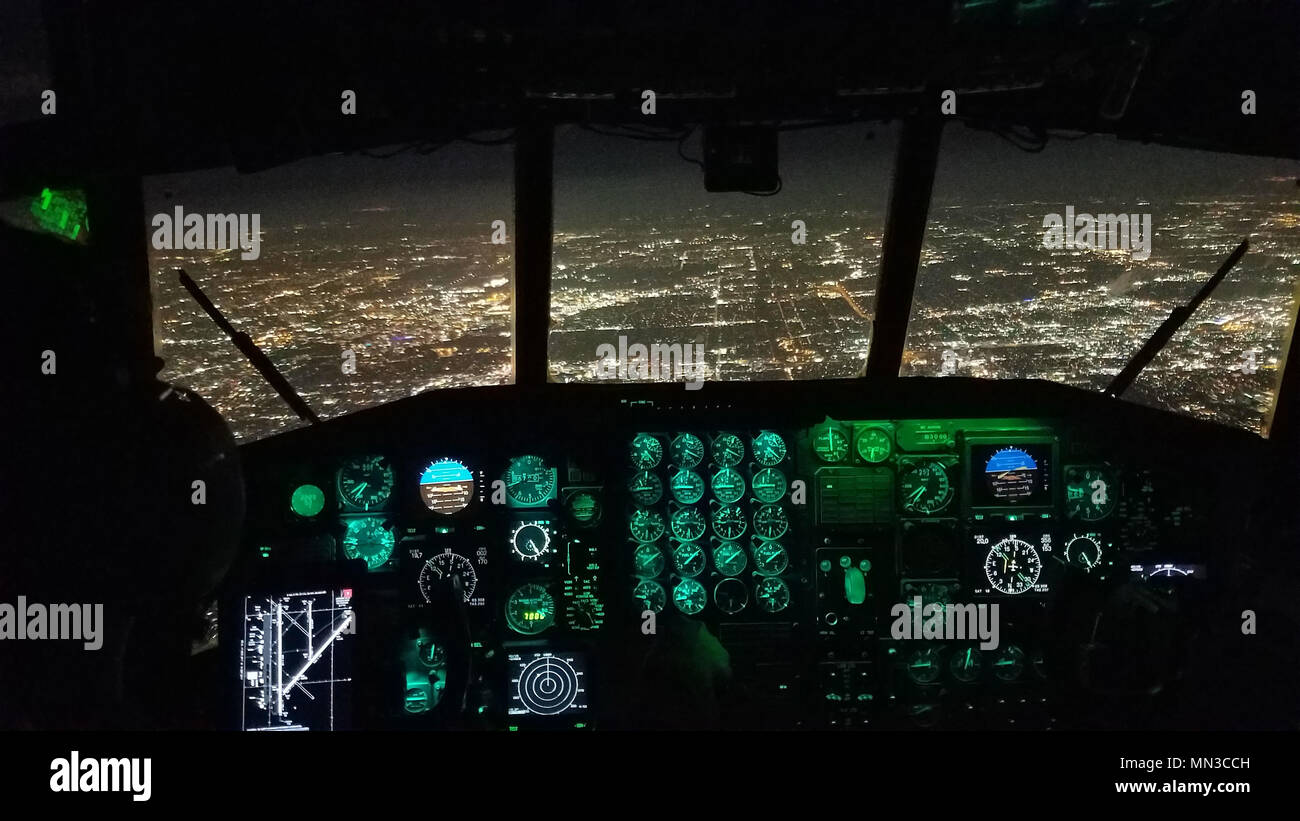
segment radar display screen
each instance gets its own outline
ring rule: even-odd
[[[252,731],[350,730],[355,637],[355,622],[351,588],[310,590],[276,595],[252,595],[244,597],[240,654],[241,703],[241,730]]]
[[[580,653],[546,652],[509,653],[511,684],[510,704],[507,712],[513,716],[554,716],[564,714],[580,715],[586,713],[588,706],[586,686],[586,656]]]
[[[970,447],[970,502],[972,507],[1048,507],[1052,505],[1052,468],[1054,444],[1042,440],[1030,442],[973,443]]]

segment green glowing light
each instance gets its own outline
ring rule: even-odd
[[[41,230],[60,235],[72,240],[77,240],[83,231],[88,232],[87,210],[85,195],[81,190],[52,190],[46,187],[32,202],[30,211]]]
[[[323,510],[325,502],[325,496],[323,492],[318,486],[311,484],[304,484],[294,490],[291,499],[291,509],[298,515],[305,518],[315,517]]]
[[[258,548],[261,558],[266,559],[270,557],[272,550],[271,546],[265,546],[265,545]]]

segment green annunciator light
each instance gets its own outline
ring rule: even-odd
[[[306,518],[314,517],[323,510],[325,502],[325,495],[320,488],[312,484],[304,484],[295,489],[291,498],[291,509],[299,516]]]
[[[30,210],[38,226],[41,230],[56,234],[75,241],[84,233],[88,233],[87,206],[84,192],[77,190],[53,190],[46,187],[32,202]]]

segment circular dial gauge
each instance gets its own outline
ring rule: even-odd
[[[1090,522],[1105,519],[1113,512],[1119,500],[1119,484],[1114,471],[1106,467],[1069,467],[1066,473],[1067,514],[1071,518],[1075,518]]]
[[[720,435],[713,440],[712,447],[713,462],[722,467],[733,467],[739,464],[743,459],[745,451],[743,442],[738,435],[726,433]]]
[[[777,465],[785,459],[787,452],[787,448],[783,439],[778,433],[771,431],[762,431],[752,440],[752,448],[755,460],[761,465],[769,467]]]
[[[565,608],[565,621],[570,628],[576,631],[584,631],[597,630],[603,625],[605,615],[603,602],[593,593],[587,592],[580,592],[568,601]]]
[[[673,591],[673,601],[676,607],[687,615],[694,615],[702,612],[707,602],[708,595],[706,590],[699,582],[692,578],[687,578],[680,581]]]
[[[599,499],[593,492],[581,491],[570,496],[566,505],[572,519],[580,527],[586,528],[592,527],[599,523],[603,513],[603,509]]]
[[[984,471],[987,486],[994,499],[1009,500],[1024,499],[1030,497],[1042,487],[1042,479],[1041,470],[1036,460],[1025,450],[1015,447],[1007,447],[997,451],[986,461]]]
[[[704,453],[704,443],[698,436],[688,433],[684,433],[676,436],[673,440],[670,447],[670,455],[674,464],[684,468],[694,468],[702,461]]]
[[[978,679],[981,667],[981,651],[974,647],[968,647],[964,649],[960,649],[953,653],[949,660],[949,669],[953,677],[960,681],[969,683]]]
[[[790,590],[782,579],[774,577],[764,577],[757,584],[755,590],[755,597],[761,610],[768,613],[777,613],[783,611],[790,603]]]
[[[663,587],[656,582],[648,580],[642,580],[634,587],[633,596],[640,601],[645,609],[657,613],[662,611],[666,604],[666,593]]]
[[[1096,568],[1100,562],[1102,551],[1099,537],[1094,534],[1073,535],[1065,547],[1065,558],[1068,563],[1089,572]]]
[[[1011,535],[993,545],[986,558],[984,568],[988,580],[995,589],[1006,594],[1019,594],[1032,589],[1037,582],[1041,571],[1041,562],[1037,550],[1030,544]]]
[[[813,452],[820,461],[829,464],[837,464],[844,461],[849,451],[849,441],[844,432],[837,425],[825,425],[817,429],[813,436],[812,443]]]
[[[1014,681],[1022,675],[1025,663],[1025,655],[1023,650],[1015,645],[1008,645],[1001,651],[992,665],[994,674],[999,679],[1003,681]]]
[[[505,477],[507,497],[517,504],[533,506],[541,504],[553,495],[556,483],[556,473],[549,468],[541,457],[532,454],[511,459]]]
[[[670,491],[673,498],[680,503],[689,505],[697,503],[703,498],[705,487],[702,477],[697,473],[691,470],[683,468],[675,473],[670,482]]]
[[[651,470],[660,464],[663,454],[663,446],[658,438],[648,433],[639,433],[632,440],[629,451],[629,458],[633,465],[640,470]]]
[[[628,480],[628,489],[633,501],[640,505],[647,506],[657,504],[663,496],[663,487],[662,482],[657,475],[648,471],[640,471]]]
[[[464,600],[468,602],[473,597],[477,584],[477,576],[470,559],[452,552],[444,552],[427,560],[419,573],[418,586],[426,601],[432,601],[435,585],[449,581],[454,578],[458,581]]]
[[[743,610],[748,603],[748,591],[744,583],[734,578],[727,578],[718,582],[714,589],[713,596],[715,604],[724,614],[733,615]]]
[[[544,586],[530,583],[522,585],[511,594],[507,602],[505,612],[509,627],[520,634],[527,635],[536,635],[551,627],[555,622],[556,609],[554,599]]]
[[[566,660],[548,654],[531,660],[519,674],[517,691],[519,700],[530,713],[540,715],[556,715],[564,712],[573,704],[581,690],[579,675]]]
[[[678,573],[684,576],[691,577],[697,576],[707,568],[707,557],[703,548],[694,543],[684,543],[673,549],[673,564]]]
[[[939,461],[927,461],[914,465],[906,470],[899,480],[899,490],[904,510],[915,513],[930,514],[940,511],[947,507],[954,495],[947,469]]]
[[[441,514],[448,515],[456,513],[464,509],[469,505],[473,495],[475,482],[470,470],[463,464],[454,460],[444,459],[431,464],[422,472],[419,482],[419,490],[422,501],[429,509]]]
[[[778,539],[785,535],[789,524],[787,514],[780,506],[773,504],[761,506],[754,514],[754,531],[761,539],[770,540]]]
[[[682,508],[673,513],[671,519],[671,528],[673,533],[680,541],[687,542],[696,541],[704,535],[707,528],[707,523],[703,514],[697,508]]]
[[[759,543],[753,547],[753,553],[756,573],[765,576],[774,576],[783,573],[789,565],[789,557],[782,545],[773,541]]]
[[[634,574],[641,578],[655,578],[662,574],[666,564],[663,552],[651,544],[641,544],[634,553]]]
[[[725,504],[734,504],[743,498],[745,491],[745,482],[743,476],[733,468],[723,468],[716,472],[711,479],[711,488],[716,499]]]
[[[937,648],[925,648],[914,651],[907,662],[908,676],[915,682],[919,684],[929,684],[939,680],[942,670],[939,652]]]
[[[342,544],[344,555],[349,559],[361,559],[365,561],[368,569],[373,570],[382,566],[391,558],[395,544],[395,535],[384,526],[381,518],[370,517],[348,520],[346,524]]]
[[[747,517],[743,509],[737,505],[725,505],[714,510],[712,514],[712,527],[717,536],[728,541],[737,539],[745,533],[747,526]]]
[[[348,461],[338,472],[336,485],[341,499],[349,506],[363,510],[377,509],[386,503],[391,495],[394,483],[394,471],[385,456],[364,456]]]
[[[655,542],[663,535],[665,528],[664,519],[658,511],[638,509],[632,515],[629,521],[629,529],[632,535],[637,541],[645,543]]]
[[[304,484],[299,486],[292,492],[290,500],[290,508],[296,515],[306,518],[313,518],[323,510],[326,501],[324,492],[317,486],[313,484]]]
[[[520,558],[527,560],[537,560],[550,551],[550,534],[545,524],[541,522],[526,522],[518,525],[511,534],[511,542],[513,550]]]
[[[748,559],[743,549],[733,542],[724,542],[713,550],[714,567],[725,576],[738,576],[747,566]]]
[[[858,456],[865,462],[871,464],[878,464],[884,462],[890,455],[892,451],[892,442],[887,432],[879,428],[871,427],[863,430],[859,433],[855,445]]]
[[[764,503],[775,503],[783,497],[787,488],[787,483],[784,475],[778,468],[764,468],[752,477],[751,485],[754,497]]]

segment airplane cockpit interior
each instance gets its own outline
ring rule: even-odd
[[[738,3],[549,0],[533,3],[119,3],[8,0],[0,11],[0,232],[12,363],[0,565],[0,728],[21,730],[440,731],[571,734],[642,730],[969,731],[1300,729],[1300,363],[1292,356],[1300,279],[1300,8],[1293,3],[1174,0],[892,0]]]

